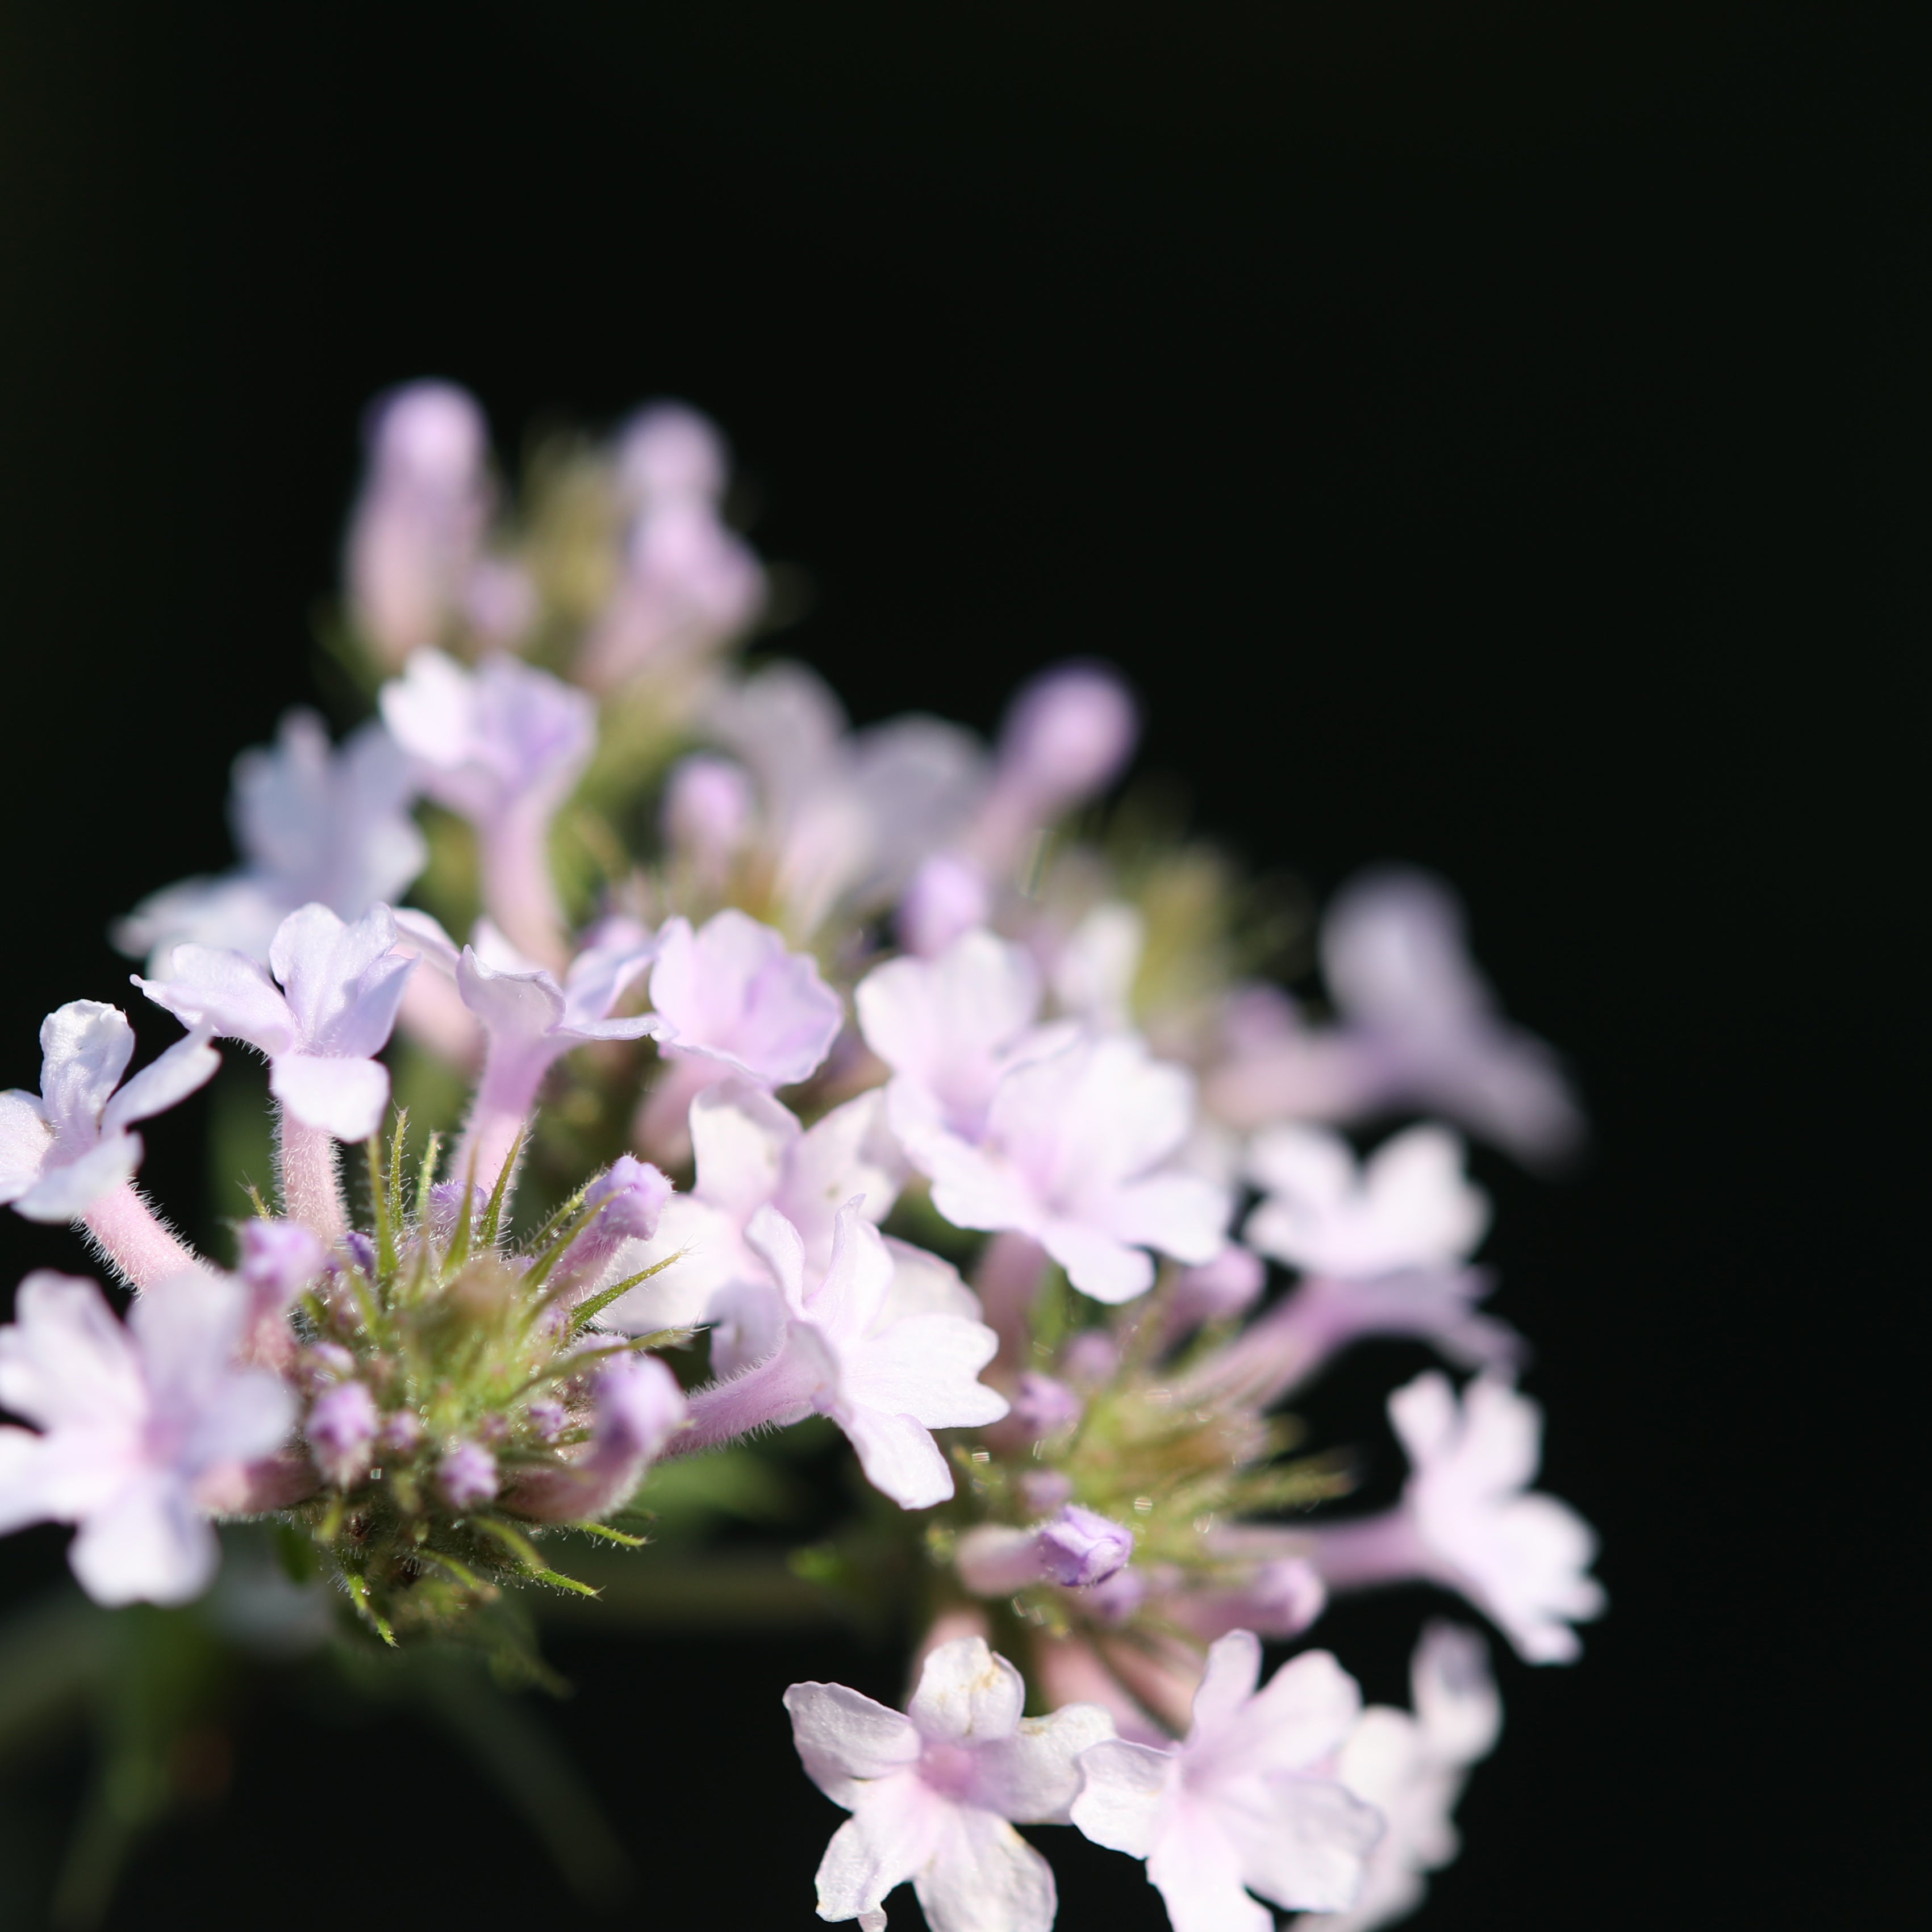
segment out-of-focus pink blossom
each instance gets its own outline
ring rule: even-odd
[[[1583,1136],[1583,1119],[1554,1053],[1540,1040],[1502,1019],[1490,988],[1468,955],[1461,906],[1446,884],[1422,872],[1394,869],[1368,874],[1343,889],[1323,921],[1321,944],[1324,978],[1361,1054],[1364,1106],[1419,1106],[1445,1113],[1528,1160],[1558,1157],[1572,1150]]]
[[[437,1466],[436,1484],[446,1501],[455,1510],[464,1512],[490,1502],[497,1496],[502,1483],[496,1458],[488,1450],[474,1441],[459,1441],[443,1454]]]
[[[1109,900],[1090,910],[1057,950],[1051,970],[1053,992],[1060,1010],[1101,1030],[1125,1030],[1132,1025],[1132,992],[1146,944],[1145,920],[1138,909],[1123,902]]]
[[[1100,664],[1076,663],[1052,668],[1029,682],[1010,704],[997,744],[994,781],[965,843],[968,854],[995,877],[1007,874],[1024,858],[1034,834],[1106,789],[1130,760],[1139,732],[1136,706],[1117,673]]]
[[[1204,1263],[1220,1251],[1229,1204],[1224,1190],[1168,1165],[1186,1138],[1192,1120],[1193,1084],[1182,1069],[1153,1060],[1137,1037],[1124,1035],[1076,1041],[1006,1072],[994,1089],[979,1144],[945,1132],[921,1136],[908,1150],[932,1178],[934,1206],[958,1227],[1018,1230],[1039,1241],[1081,1291],[1105,1302],[1120,1303],[1146,1292],[1154,1279],[1149,1247],[1188,1263]]]
[[[361,1381],[352,1380],[331,1386],[319,1395],[311,1406],[304,1429],[317,1466],[327,1480],[337,1487],[346,1489],[360,1479],[368,1468],[382,1420],[370,1390]]]
[[[1492,1750],[1501,1726],[1502,1709],[1482,1640],[1472,1630],[1438,1621],[1430,1624],[1413,1658],[1411,1672],[1414,1713],[1377,1705],[1364,1710],[1338,1757],[1335,1772],[1342,1782],[1384,1816],[1387,1830],[1370,1854],[1360,1891],[1351,1909],[1340,1914],[1310,1915],[1294,1922],[1300,1932],[1367,1932],[1409,1916],[1426,1896],[1426,1874],[1452,1862],[1460,1847],[1452,1815],[1472,1766]]]
[[[1078,1786],[1080,1754],[1113,1736],[1112,1719],[1096,1704],[1070,1704],[1043,1719],[1024,1720],[1024,1685],[1018,1671],[975,1636],[941,1644],[929,1653],[905,1716],[838,1684],[796,1684],[785,1694],[796,1748],[806,1772],[827,1797],[854,1815],[835,1835],[817,1874],[818,1916],[828,1921],[856,1920],[863,1932],[885,1932],[884,1898],[902,1882],[911,1882],[928,1923],[940,1932],[1048,1932],[1057,1905],[1052,1869],[1012,1828],[1013,1822],[1065,1822]]]
[[[488,434],[480,409],[466,392],[446,382],[422,380],[392,390],[372,405],[367,421],[368,460],[363,488],[351,520],[345,557],[349,599],[358,627],[388,663],[399,663],[415,648],[437,642],[458,608],[479,555],[489,499],[485,472]]]
[[[1388,1412],[1413,1466],[1401,1504],[1384,1515],[1316,1528],[1312,1559],[1332,1587],[1346,1588],[1420,1576],[1460,1592],[1496,1621],[1528,1662],[1570,1662],[1581,1652],[1573,1624],[1600,1616],[1606,1602],[1601,1585],[1588,1574],[1598,1541],[1590,1526],[1558,1498],[1527,1490],[1539,1468],[1541,1415],[1539,1406],[1501,1380],[1486,1375],[1470,1384],[1460,1402],[1447,1377],[1432,1370],[1391,1395]]]
[[[732,760],[699,752],[679,761],[667,782],[662,812],[662,837],[673,865],[686,870],[697,884],[708,891],[722,890],[732,866],[754,834],[757,805],[750,776]]]
[[[992,910],[992,892],[983,873],[968,860],[952,853],[938,853],[921,862],[902,896],[895,916],[896,931],[904,950],[916,958],[934,958],[967,932],[986,925]]]
[[[1352,1149],[1338,1134],[1299,1124],[1271,1130],[1257,1138],[1250,1150],[1250,1171],[1267,1195],[1244,1231],[1249,1244],[1290,1265],[1340,1280],[1363,1281],[1407,1270],[1450,1268],[1469,1257],[1486,1231],[1490,1216],[1487,1197],[1464,1178],[1462,1144],[1455,1135],[1433,1125],[1413,1127],[1386,1142],[1358,1167]]]
[[[1208,1262],[1181,1270],[1163,1315],[1163,1343],[1169,1346],[1208,1322],[1229,1320],[1246,1312],[1258,1300],[1265,1286],[1266,1269],[1257,1255],[1238,1244],[1229,1241]]]
[[[595,689],[612,690],[641,671],[706,652],[745,629],[756,617],[765,594],[763,574],[752,553],[722,520],[719,506],[729,472],[726,453],[716,428],[697,412],[676,404],[657,404],[638,413],[620,431],[614,455],[619,496],[628,514],[622,574],[608,605],[586,639],[578,668],[584,680]]]
[[[779,663],[722,691],[707,718],[714,736],[754,775],[760,802],[757,844],[786,929],[802,936],[816,932],[836,910],[860,916],[889,904],[928,855],[947,848],[970,814],[982,785],[982,753],[968,734],[935,718],[914,715],[856,732],[849,731],[842,706],[822,682],[800,664]]]
[[[46,1520],[79,1524],[69,1561],[87,1592],[101,1604],[188,1602],[208,1588],[219,1562],[218,1545],[198,1498],[203,1490],[235,1487],[244,1466],[268,1455],[286,1437],[294,1418],[291,1394],[274,1374],[234,1366],[247,1312],[247,1293],[232,1279],[192,1272],[160,1284],[137,1301],[125,1326],[116,1319],[94,1282],[40,1271],[21,1284],[14,1322],[0,1330],[0,1402],[40,1429],[0,1428],[0,1532]]]
[[[1317,1276],[1305,1281],[1213,1355],[1190,1368],[1182,1387],[1200,1396],[1213,1390],[1265,1408],[1307,1382],[1336,1355],[1359,1340],[1370,1336],[1411,1336],[1426,1341],[1460,1366],[1505,1370],[1518,1366],[1526,1352],[1522,1339],[1510,1324],[1480,1312],[1476,1305],[1494,1286],[1488,1270],[1475,1268],[1410,1270],[1366,1282]]]
[[[238,1235],[240,1278],[253,1293],[260,1311],[279,1315],[322,1272],[328,1257],[313,1232],[296,1222],[256,1217],[242,1224]]]
[[[150,973],[164,976],[172,946],[183,942],[232,949],[263,962],[280,922],[305,903],[321,902],[349,921],[400,896],[424,868],[428,847],[408,811],[416,789],[409,759],[380,721],[368,722],[332,750],[323,723],[312,711],[298,708],[284,715],[274,746],[246,750],[235,760],[228,813],[242,864],[220,877],[188,879],[148,897],[113,928],[114,944],[126,954],[146,957]]]
[[[500,654],[485,658],[473,672],[439,651],[424,649],[410,656],[404,676],[385,685],[380,694],[382,714],[392,734],[414,760],[422,785],[430,797],[469,820],[477,828],[484,904],[490,916],[521,952],[554,968],[560,963],[562,922],[548,862],[550,820],[575,786],[596,742],[596,706],[590,696],[515,658]]]
[[[1318,1571],[1305,1558],[1288,1557],[1262,1562],[1244,1582],[1173,1588],[1156,1595],[1156,1614],[1161,1620],[1176,1624],[1201,1640],[1210,1642],[1236,1629],[1248,1629],[1265,1638],[1282,1640],[1299,1635],[1318,1620],[1327,1604],[1328,1592]]]
[[[902,1312],[891,1304],[904,1277],[877,1232],[850,1203],[838,1214],[831,1260],[822,1277],[808,1288],[802,1242],[796,1228],[769,1207],[760,1209],[746,1232],[780,1287],[784,1319],[771,1353],[740,1375],[693,1393],[689,1448],[705,1448],[760,1426],[790,1424],[815,1412],[829,1415],[851,1441],[868,1480],[905,1509],[926,1508],[953,1494],[952,1475],[930,1431],[938,1426],[981,1426],[1005,1415],[1007,1402],[976,1378],[997,1348],[997,1337],[982,1324],[952,1312]]]
[[[1064,1383],[1039,1372],[1029,1370],[1021,1373],[1012,1406],[1012,1420],[1034,1440],[1048,1437],[1075,1425],[1085,1412],[1082,1397]]]
[[[1260,1690],[1261,1646],[1252,1633],[1237,1630],[1214,1643],[1194,1700],[1192,1726],[1185,1742],[1168,1751],[1119,1739],[1091,1746],[1081,1757],[1082,1790],[1070,1808],[1072,1822],[1092,1840],[1147,1860],[1149,1880],[1160,1891],[1175,1932],[1272,1932],[1273,1916],[1250,1892],[1286,1910],[1339,1910],[1350,1905],[1360,1883],[1365,1857],[1383,1828],[1378,1813],[1321,1771],[1350,1732],[1360,1708],[1358,1687],[1326,1652],[1306,1652],[1286,1665]]]

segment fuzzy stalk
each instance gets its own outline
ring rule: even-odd
[[[491,1194],[530,1118],[539,1087],[555,1055],[525,1046],[506,1046],[493,1038],[451,1173],[458,1180],[472,1180],[486,1197]],[[517,1178],[513,1172],[504,1191],[506,1215]]]
[[[329,1133],[297,1120],[278,1104],[277,1112],[275,1154],[279,1189],[284,1213],[332,1246],[348,1232],[349,1224],[340,1174],[338,1144]]]
[[[688,1397],[688,1422],[664,1452],[668,1457],[684,1456],[718,1446],[765,1427],[789,1426],[813,1412],[829,1379],[830,1365],[808,1330],[795,1323],[789,1325],[777,1349],[737,1376],[699,1388]]]
[[[172,1231],[130,1180],[113,1188],[80,1217],[79,1224],[100,1257],[120,1280],[139,1291],[150,1288],[158,1282],[185,1272],[206,1269],[208,1264]]]

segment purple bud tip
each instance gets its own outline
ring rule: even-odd
[[[1139,732],[1137,707],[1120,678],[1108,668],[1094,664],[1075,664],[1051,670],[1030,682],[1016,697],[1009,710],[999,739],[1000,760],[1010,781],[1058,805],[1094,796],[1113,780],[1132,754]]]
[[[1258,1256],[1232,1241],[1212,1260],[1182,1271],[1175,1302],[1191,1324],[1222,1319],[1243,1313],[1258,1298],[1265,1282],[1265,1267]]]
[[[629,1155],[622,1155],[586,1190],[584,1201],[586,1211],[596,1216],[596,1232],[602,1239],[632,1238],[647,1240],[656,1232],[661,1216],[673,1192],[672,1184],[660,1170]]]
[[[304,1431],[319,1464],[331,1482],[345,1487],[366,1469],[380,1420],[370,1390],[360,1382],[351,1381],[335,1384],[316,1398],[310,1409]]]
[[[487,425],[474,398],[454,384],[430,380],[405,384],[379,398],[369,412],[368,434],[372,466],[386,479],[449,490],[463,486],[481,466],[487,443]]]
[[[714,426],[702,415],[680,404],[662,403],[650,406],[632,417],[620,434],[616,455],[620,487],[632,501],[643,502],[666,497],[716,500],[722,494],[727,479],[727,458],[722,440]]]
[[[1059,1363],[1065,1379],[1077,1387],[1094,1389],[1111,1381],[1120,1366],[1120,1348],[1114,1337],[1103,1329],[1091,1328],[1080,1331],[1066,1344]]]
[[[353,1374],[356,1366],[355,1358],[350,1351],[337,1343],[326,1342],[314,1344],[308,1352],[308,1366],[316,1376],[342,1378]]]
[[[756,809],[749,774],[730,760],[699,753],[684,759],[672,770],[662,806],[662,830],[666,842],[676,852],[716,867],[725,865],[745,842]]]
[[[1128,1564],[1133,1552],[1134,1539],[1132,1532],[1082,1505],[1070,1504],[1036,1531],[1036,1546],[1043,1574],[1064,1588],[1084,1588],[1104,1582]]]
[[[1082,1399],[1064,1383],[1043,1374],[1028,1370],[1020,1376],[1012,1412],[1016,1422],[1034,1438],[1048,1437],[1077,1423],[1084,1411]]]
[[[373,1280],[376,1270],[376,1252],[374,1243],[369,1236],[358,1231],[351,1231],[344,1237],[342,1244],[352,1265]]]
[[[258,1219],[242,1224],[239,1235],[241,1277],[257,1296],[279,1308],[286,1304],[322,1270],[326,1252],[315,1234],[296,1222]]]
[[[1028,1510],[1040,1516],[1047,1516],[1072,1499],[1072,1484],[1066,1475],[1058,1470],[1041,1469],[1024,1472],[1019,1479],[1018,1490]]]
[[[384,1421],[378,1438],[384,1448],[400,1455],[411,1454],[420,1446],[424,1434],[424,1426],[415,1410],[402,1409],[391,1414]]]
[[[453,1239],[460,1225],[466,1184],[458,1179],[434,1184],[427,1193],[424,1220],[434,1240],[445,1244]],[[469,1186],[472,1222],[487,1204],[488,1196],[480,1186]]]
[[[496,1458],[479,1443],[460,1441],[443,1456],[437,1469],[437,1483],[446,1500],[458,1511],[466,1511],[494,1498],[500,1487]]]
[[[992,893],[983,872],[967,860],[944,852],[928,857],[920,867],[904,892],[895,918],[900,942],[909,952],[922,958],[934,958],[964,933],[987,922],[992,912]]]
[[[545,1441],[554,1441],[568,1427],[570,1418],[563,1404],[549,1399],[540,1399],[528,1404],[526,1413],[531,1426]]]

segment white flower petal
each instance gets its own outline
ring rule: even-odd
[[[390,1094],[388,1070],[374,1060],[334,1059],[291,1053],[277,1056],[271,1063],[270,1090],[297,1120],[347,1142],[364,1141],[379,1130]]]

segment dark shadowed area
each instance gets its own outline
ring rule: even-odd
[[[1600,1526],[1612,1610],[1574,1670],[1503,1665],[1507,1732],[1462,1810],[1468,1848],[1418,1922],[1436,1931],[1906,1923],[1905,1784],[1855,1777],[1909,1667],[1897,1526],[1923,1248],[1904,1235],[1916,1012],[1904,1002],[1924,865],[1903,845],[1923,734],[1931,290],[1924,37],[1890,11],[1778,5],[992,5],[971,10],[595,4],[68,9],[0,3],[0,597],[8,680],[0,810],[9,898],[0,1082],[32,1084],[40,1015],[74,997],[134,1000],[105,924],[156,884],[225,864],[227,765],[320,685],[310,620],[329,589],[365,399],[399,378],[436,373],[475,388],[511,465],[527,436],[670,394],[710,411],[734,440],[753,540],[794,574],[798,620],[772,644],[817,665],[863,720],[917,706],[989,728],[1010,687],[1045,659],[1096,653],[1123,665],[1146,701],[1144,768],[1179,778],[1200,826],[1323,896],[1359,864],[1396,856],[1440,868],[1466,895],[1478,952],[1515,1014],[1571,1056],[1598,1128],[1582,1170],[1552,1183],[1479,1159],[1498,1204],[1499,1306],[1538,1343],[1528,1384],[1550,1414],[1546,1481]],[[289,1686],[208,1742],[200,1808],[135,1862],[108,1924],[304,1928],[572,1911],[530,1834],[442,1733]],[[806,1676],[895,1695],[897,1652],[848,1632],[611,1634],[588,1612],[546,1640],[577,1695],[550,1713],[644,1875],[607,1922],[803,1927],[831,1809],[797,1772],[778,1696]],[[80,1762],[54,1756],[7,1782],[0,1918],[36,1893],[80,1788]],[[1137,1866],[1051,1832],[1068,1932],[1162,1923]],[[1372,1694],[1396,1694],[1420,1596],[1347,1610],[1333,1630]],[[206,1218],[200,1102],[150,1133],[149,1184]],[[22,1598],[60,1574],[64,1532],[0,1544],[0,1589]],[[70,1236],[4,1216],[4,1275],[81,1262]],[[1358,1431],[1382,1362],[1324,1390],[1316,1420]]]

